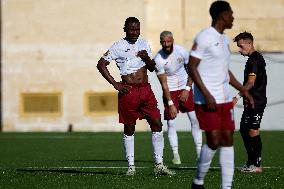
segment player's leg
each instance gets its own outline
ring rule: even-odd
[[[139,93],[138,92],[137,87],[132,87],[131,89],[131,93],[127,94],[118,94],[118,104],[119,122],[123,124],[124,126],[124,132],[123,141],[125,154],[126,160],[127,158],[129,169],[128,167],[127,175],[131,176],[135,174],[134,157],[134,136],[136,121],[139,118],[140,114],[136,110],[139,105],[134,99],[136,99]]]
[[[253,151],[254,166],[256,167],[254,171],[255,172],[262,172],[261,163],[261,159],[262,143],[259,129],[263,114],[264,110],[254,110],[254,111],[251,124],[250,127],[249,133],[251,141],[251,144]]]
[[[243,112],[241,119],[240,126],[240,133],[242,137],[243,141],[247,154],[247,161],[243,167],[242,166],[241,171],[247,171],[247,169],[251,166],[249,165],[253,165],[253,152],[250,139],[249,132],[249,126],[251,121],[250,117],[249,112],[246,108]]]
[[[249,110],[252,112],[250,118],[251,121],[249,123],[249,136],[250,144],[252,151],[252,162],[253,166],[250,166],[248,170],[246,171],[251,172],[262,172],[261,163],[261,159],[262,143],[259,131],[261,121],[263,113],[263,110],[257,110],[253,109],[255,110]]]
[[[196,149],[197,156],[199,159],[202,145],[202,131],[200,128],[198,120],[196,116],[193,99],[193,90],[189,91],[189,95],[187,101],[183,103],[184,102],[180,102],[180,104],[179,104],[181,112],[186,112],[187,115],[191,123],[191,130],[192,134]]]
[[[160,120],[155,120],[148,118],[147,119],[147,120],[150,126],[152,133],[152,142],[154,153],[154,159],[156,164],[159,164],[163,162],[163,158],[164,140],[162,128],[162,124]]]
[[[192,188],[194,188],[203,187],[204,181],[204,179],[209,169],[210,165],[218,147],[219,147],[220,143],[220,139],[221,135],[220,130],[220,120],[218,114],[218,109],[214,112],[208,111],[206,106],[204,105],[199,105],[195,104],[195,110],[199,123],[201,129],[205,131],[206,139],[206,144],[203,145],[201,149],[200,157],[198,161],[197,168],[197,172],[195,177],[193,181]]]
[[[178,139],[177,132],[175,126],[175,120],[167,120],[168,132],[168,137],[169,141],[173,154],[173,161],[172,159],[173,164],[181,164],[178,148]]]
[[[259,129],[250,129],[249,134],[250,136],[251,144],[253,151],[253,166],[250,166],[248,172],[262,172],[261,163],[261,159],[262,143],[261,138],[259,133]]]
[[[124,135],[123,140],[124,146],[125,156],[128,162],[128,170],[126,174],[129,176],[131,176],[135,174],[134,156],[134,140],[135,124],[125,124],[124,127]]]
[[[152,143],[153,147],[155,164],[154,173],[157,175],[163,174],[168,175],[174,175],[175,173],[167,168],[164,164],[163,161],[163,157],[164,141],[162,128],[162,124],[160,119],[152,119],[148,117],[149,118],[146,118],[150,126],[152,133]]]
[[[233,139],[233,135],[235,128],[234,118],[233,105],[232,103],[225,103],[227,104],[222,104],[219,106],[223,109],[220,113],[221,123],[221,132],[222,134],[221,139],[219,161],[221,166],[222,182],[222,189],[231,189],[233,180],[234,170],[234,154]]]
[[[196,116],[195,111],[190,111],[192,112],[187,112],[187,115],[191,123],[191,128],[192,134],[196,149],[197,156],[199,159],[201,150],[202,144],[202,131],[199,126],[199,123]]]
[[[222,143],[220,148],[219,161],[219,162],[221,166],[222,180],[222,189],[230,189],[232,186],[234,171],[234,157],[233,138],[233,132],[235,131],[229,130],[223,130],[222,133]]]
[[[173,164],[181,164],[178,148],[178,137],[176,129],[175,120],[176,119],[172,119],[169,112],[168,100],[163,95],[164,113],[164,118],[167,122],[167,131],[169,143],[172,150],[173,155],[173,159],[172,160]],[[178,113],[179,111],[179,101],[178,96],[180,92],[178,91],[171,91],[170,94],[175,107],[176,107],[177,111]]]
[[[204,179],[209,169],[213,158],[220,144],[220,138],[221,134],[219,130],[214,130],[212,131],[205,131],[206,137],[206,144],[203,145],[201,151],[200,157],[198,161],[197,169],[197,173],[193,182],[197,185],[203,185],[204,183]]]
[[[163,163],[163,158],[164,140],[162,128],[161,116],[160,111],[157,106],[157,101],[153,92],[151,89],[150,85],[143,87],[142,89],[141,87],[139,92],[143,94],[141,100],[142,103],[140,104],[139,111],[146,119],[150,126],[152,134],[152,142],[154,154],[155,167],[154,170],[155,174],[166,174],[171,175],[175,174],[175,173],[169,170]]]

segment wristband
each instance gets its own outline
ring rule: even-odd
[[[191,89],[191,87],[190,86],[186,86],[185,89],[185,90],[190,91]]]
[[[170,106],[174,104],[172,100],[169,100],[168,103],[169,107]]]

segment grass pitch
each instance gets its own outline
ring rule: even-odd
[[[183,132],[178,132],[182,164],[178,166],[171,165],[171,153],[166,134],[164,132],[165,140],[164,160],[166,164],[177,172],[177,175],[171,177],[165,176],[155,177],[153,173],[153,166],[151,136],[149,132],[135,134],[135,155],[137,175],[132,178],[126,177],[127,163],[124,159],[122,140],[122,133],[0,133],[0,188],[64,188],[140,188],[153,188],[157,189],[162,188],[190,188],[193,177],[196,171],[196,158],[191,133]],[[260,189],[264,188],[279,189],[284,188],[284,178],[283,174],[284,162],[284,131],[265,132],[261,131],[263,146],[262,165],[264,168],[264,173],[240,173],[236,168],[234,179],[233,188],[248,189]],[[220,188],[220,173],[218,153],[216,153],[209,172],[206,177],[205,184],[206,189],[213,189]],[[246,155],[240,135],[237,131],[235,137],[235,163],[236,167],[242,166],[246,159]]]

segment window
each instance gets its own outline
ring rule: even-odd
[[[87,92],[85,96],[85,106],[86,114],[91,115],[98,115],[113,114],[117,113],[118,101],[117,97],[117,93],[113,92]]]
[[[21,115],[51,115],[60,116],[62,113],[62,106],[61,93],[21,93],[21,100],[20,109]]]

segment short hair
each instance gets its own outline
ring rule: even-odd
[[[133,23],[140,23],[139,19],[138,19],[135,17],[129,17],[125,20],[124,29],[125,30],[127,28],[128,24]]]
[[[166,37],[173,37],[173,36],[172,32],[168,31],[165,31],[161,32],[160,36],[160,40],[161,40]]]
[[[243,32],[239,34],[234,38],[234,42],[238,42],[238,41],[243,39],[244,40],[249,40],[253,41],[254,39],[253,40],[253,35],[251,33],[244,31],[246,32]]]
[[[227,11],[231,10],[230,4],[228,2],[219,0],[214,2],[213,2],[210,7],[209,12],[211,16],[212,19],[214,20],[218,18],[221,13]]]

